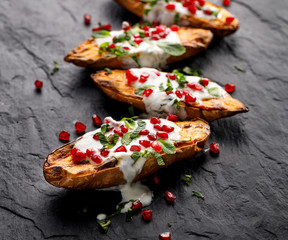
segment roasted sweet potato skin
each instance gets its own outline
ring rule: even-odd
[[[106,67],[113,69],[125,69],[130,68],[136,66],[127,65],[124,60],[124,58],[130,58],[129,56],[115,57],[105,57],[99,54],[99,48],[92,37],[90,39],[81,44],[69,53],[64,59],[65,61],[73,63],[78,66],[98,69],[102,69]],[[202,29],[193,29],[186,27],[181,27],[178,32],[179,37],[182,45],[186,47],[186,53],[180,56],[170,56],[167,60],[166,64],[170,64],[186,59],[195,55],[205,50],[209,45],[213,38],[213,35],[211,31]]]
[[[57,187],[80,189],[97,189],[114,187],[126,183],[123,173],[117,165],[117,160],[113,159],[112,164],[108,163],[104,166],[96,166],[89,163],[74,164],[72,160],[71,151],[75,143],[75,141],[58,148],[48,155],[44,162],[43,170],[46,181]],[[197,153],[203,149],[210,135],[210,128],[208,123],[200,119],[196,119],[192,121],[179,122],[175,123],[182,129],[180,133],[181,139],[186,140],[185,142],[179,143],[176,146],[177,154],[169,155],[163,153],[161,154],[165,164],[164,166],[159,166],[155,158],[149,157],[143,167],[141,172],[136,177],[134,181],[138,181],[154,173],[162,168],[167,167],[176,162],[193,157]]]
[[[122,102],[126,102],[139,109],[144,112],[146,111],[145,106],[142,100],[141,96],[135,94],[135,90],[133,87],[126,85],[125,74],[125,70],[113,70],[111,74],[107,74],[106,70],[90,75],[98,87],[108,96],[114,99]],[[249,111],[247,107],[239,101],[233,98],[227,93],[226,97],[215,99],[211,99],[203,100],[201,104],[187,105],[189,104],[182,103],[181,107],[185,107],[187,114],[187,119],[192,119],[198,117],[206,120],[207,121],[213,121],[218,119],[227,117],[232,116],[236,114]]]
[[[221,7],[221,10],[222,14],[221,18],[213,20],[209,20],[202,18],[197,18],[191,15],[189,16],[185,16],[184,18],[180,18],[178,22],[179,25],[184,25],[189,27],[193,27],[207,29],[211,30],[213,33],[219,36],[224,37],[229,35],[233,33],[238,30],[239,26],[239,20],[235,18],[233,22],[228,24],[227,22],[226,24],[226,17],[231,16],[232,16],[232,14],[224,8]],[[146,3],[142,3],[141,1],[137,0],[115,0],[118,4],[127,9],[138,16],[142,18],[144,13],[144,7]],[[216,7],[218,8],[220,7],[216,5],[206,1],[206,3],[210,6]]]

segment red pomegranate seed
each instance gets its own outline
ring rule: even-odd
[[[109,155],[110,151],[106,148],[104,148],[101,153],[101,156],[106,157]]]
[[[226,23],[232,23],[234,21],[235,17],[231,16],[227,16],[229,17],[226,17]]]
[[[167,4],[166,7],[167,10],[175,10],[175,4]]]
[[[185,102],[188,103],[195,103],[196,101],[196,97],[192,96],[189,94],[188,93],[185,97]]]
[[[142,95],[146,97],[149,97],[153,92],[153,90],[149,88],[145,89]]]
[[[104,118],[104,122],[105,124],[109,124],[110,122],[109,118],[108,120],[107,118],[108,117]]]
[[[155,124],[154,126],[154,130],[155,129],[159,131],[163,130],[162,129],[161,125],[159,124]]]
[[[176,196],[170,192],[168,191],[165,192],[165,197],[167,201],[172,202],[174,202],[176,200]]]
[[[143,29],[141,30],[148,31],[149,31],[150,27],[149,26],[145,26],[141,28]]]
[[[168,114],[167,119],[167,120],[175,122],[178,121],[178,116],[177,116],[173,114]]]
[[[231,93],[235,91],[236,86],[233,84],[226,84],[225,87],[226,92]]]
[[[144,34],[145,37],[149,37],[150,36],[150,32],[149,31],[145,31]]]
[[[86,128],[86,126],[82,123],[77,121],[75,124],[75,128],[78,134],[80,134],[84,132],[85,132]]]
[[[151,37],[150,40],[158,41],[160,38],[159,37],[154,35],[154,36]]]
[[[149,130],[145,129],[143,130],[141,130],[139,134],[140,135],[148,135],[149,134]]]
[[[116,148],[114,152],[127,152],[127,150],[125,146],[123,145],[119,146],[117,149]]]
[[[152,24],[154,27],[158,26],[160,23],[157,21],[153,21]]]
[[[42,89],[43,85],[43,82],[39,80],[36,80],[34,84],[35,84],[36,89],[38,90]]]
[[[204,6],[205,4],[205,0],[198,0],[198,2],[200,6]]]
[[[74,155],[77,151],[81,151],[77,148],[73,148],[71,151],[71,155]]]
[[[123,135],[122,131],[118,129],[114,129],[114,133],[119,135],[119,137],[123,137]]]
[[[98,117],[95,113],[92,117],[93,123],[95,126],[101,126],[102,125],[102,121],[99,116]]]
[[[128,132],[128,128],[126,126],[122,125],[120,128],[122,132],[123,133],[127,133]]]
[[[170,92],[166,91],[166,95],[169,95],[173,93],[173,91],[168,91]]]
[[[112,43],[107,47],[110,49],[116,48],[114,47],[117,46],[113,43]]]
[[[130,50],[130,48],[126,46],[124,46],[123,49],[128,50]]]
[[[91,148],[90,149],[86,149],[86,155],[88,158],[92,158],[91,157],[95,152],[95,150]]]
[[[105,24],[107,25],[102,25],[101,29],[102,28],[104,30],[112,31],[111,30],[111,25],[109,24]]]
[[[182,92],[180,90],[176,90],[175,93],[178,98],[182,98],[183,96]]]
[[[192,3],[189,2],[191,1],[186,1],[188,0],[184,1],[183,6],[184,7],[189,7]]]
[[[138,78],[136,75],[135,76],[131,70],[127,70],[125,76],[126,74],[126,78],[129,86],[132,82],[134,82],[138,80]]]
[[[219,144],[214,142],[210,144],[210,151],[212,151],[212,152],[217,154],[218,152],[219,154]]]
[[[163,232],[165,233],[161,233],[159,236],[159,240],[170,240],[171,238],[171,233],[169,232]]]
[[[170,80],[175,80],[176,79],[176,75],[173,73],[170,73],[166,74],[167,79],[169,76]]]
[[[138,33],[136,33],[136,35],[135,33],[133,37],[136,38],[140,38],[140,34]]]
[[[139,140],[139,144],[146,148],[150,147],[151,146],[151,142],[147,140]]]
[[[169,138],[169,137],[168,133],[164,132],[159,132],[161,131],[157,132],[157,137],[158,137],[165,140]]]
[[[153,72],[159,77],[161,75],[160,72]]]
[[[163,125],[162,128],[163,131],[169,133],[174,131],[174,127],[170,126],[170,127],[166,125]]]
[[[90,24],[91,20],[91,15],[89,14],[85,14],[84,16],[84,20],[85,24],[88,24],[86,25]]]
[[[182,92],[185,97],[187,94],[189,94],[189,91],[186,89],[185,88]]]
[[[158,152],[161,152],[162,149],[160,144],[156,141],[154,141],[154,143],[153,141],[151,145],[152,149],[153,149]]]
[[[69,132],[65,131],[61,131],[59,135],[59,139],[63,141],[69,141],[70,137],[70,136]]]
[[[176,25],[172,25],[170,28],[171,30],[177,32],[179,29],[180,28]]]
[[[142,210],[142,216],[145,221],[151,221],[152,219],[152,211],[148,209],[144,209],[146,210]]]
[[[143,42],[143,39],[141,38],[136,38],[138,39],[134,39],[134,42],[139,45],[139,44]]]
[[[95,140],[99,140],[99,136],[97,134],[97,133],[93,135],[93,139]]]
[[[159,118],[153,117],[150,119],[150,123],[153,124],[160,124],[161,122],[161,120]]]
[[[157,138],[158,137],[154,134],[150,134],[149,133],[148,138],[150,141],[155,141]]]
[[[78,149],[72,156],[72,160],[75,164],[79,164],[80,163],[86,159],[86,153],[83,152]]]
[[[130,26],[129,22],[125,21],[124,20],[122,24],[122,28],[125,32],[126,31],[130,30],[131,26]]]
[[[160,25],[156,27],[156,31],[159,33],[164,32],[166,31],[167,27],[166,25]]]
[[[224,6],[229,6],[231,2],[230,0],[223,0],[222,2]]]
[[[208,15],[212,15],[212,11],[210,10],[203,10],[204,14]]]
[[[203,86],[199,84],[195,83],[191,83],[187,84],[188,87],[194,90],[198,91],[202,91],[203,90]]]
[[[209,80],[205,79],[201,79],[200,82],[203,86],[208,86],[209,84]]]
[[[152,30],[151,33],[153,35],[158,35],[160,33],[156,30]]]
[[[197,10],[197,7],[193,5],[192,5],[188,7],[189,12],[193,14],[195,14]]]
[[[162,33],[159,33],[160,38],[164,39],[165,38],[166,38],[168,34],[164,32],[160,32]]]
[[[160,185],[159,184],[160,181],[158,176],[156,175],[157,176],[153,176],[153,180],[156,185]]]
[[[92,31],[93,32],[100,31],[102,29],[99,27],[95,27],[97,28],[93,28]]]
[[[137,145],[133,145],[130,147],[130,151],[134,151],[139,152],[141,151],[141,146]]]
[[[132,211],[137,211],[141,209],[142,207],[143,206],[141,201],[139,200],[137,200],[133,202],[131,206]]]
[[[139,82],[144,83],[146,82],[150,75],[149,73],[145,73],[145,72],[141,74]]]
[[[97,164],[99,164],[103,161],[102,160],[101,156],[97,155],[92,155],[91,160]]]

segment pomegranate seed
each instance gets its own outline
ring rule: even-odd
[[[176,75],[173,73],[170,73],[166,74],[167,79],[169,76],[170,80],[175,80],[176,79]]]
[[[204,14],[208,15],[212,15],[212,11],[210,10],[203,10]]]
[[[91,160],[97,164],[99,164],[103,161],[102,160],[101,156],[97,155],[92,155]]]
[[[165,140],[169,138],[169,137],[168,133],[164,132],[159,132],[161,131],[157,132],[157,137],[158,137]]]
[[[160,38],[159,37],[154,35],[154,36],[151,37],[150,40],[158,41]]]
[[[153,21],[152,24],[154,27],[158,26],[160,23],[157,21]]]
[[[164,39],[165,38],[166,38],[168,34],[164,32],[160,32],[162,33],[159,33],[160,38]]]
[[[230,0],[223,0],[222,3],[224,6],[229,6],[231,2]]]
[[[146,97],[149,97],[153,92],[153,90],[149,88],[145,89],[142,95]]]
[[[141,30],[148,31],[149,31],[150,27],[149,26],[145,26],[141,28],[143,29]]]
[[[187,94],[189,94],[189,91],[186,89],[185,88],[182,92],[185,97]]]
[[[185,1],[183,4],[183,7],[188,7],[192,4],[188,1]]]
[[[162,149],[160,144],[156,141],[154,141],[154,143],[153,141],[151,145],[152,149],[153,149],[158,152],[161,152]]]
[[[169,95],[173,93],[173,91],[168,91],[170,92],[166,91],[166,95]]]
[[[134,39],[134,42],[139,45],[139,44],[143,42],[143,39],[139,38],[140,39],[136,38],[138,39]]]
[[[105,124],[109,124],[110,122],[111,121],[106,118],[108,117],[104,118],[104,122]]]
[[[172,25],[170,28],[171,30],[177,32],[179,29],[180,28],[176,25]]]
[[[125,32],[126,31],[130,30],[131,26],[130,26],[129,22],[125,21],[124,20],[122,24],[122,28]]]
[[[175,10],[175,4],[167,4],[166,7],[167,10]]]
[[[142,216],[145,221],[151,221],[152,219],[152,211],[148,209],[144,209],[146,210],[142,210]]]
[[[119,146],[114,152],[127,152],[127,150],[125,146],[123,145]]]
[[[196,97],[192,96],[189,94],[188,93],[185,97],[185,102],[188,103],[195,103],[196,101]]]
[[[171,233],[169,232],[163,232],[165,233],[161,233],[159,236],[159,240],[170,240],[171,238]]]
[[[197,10],[197,7],[192,5],[188,7],[189,12],[193,14],[195,14]]]
[[[150,36],[150,32],[149,31],[145,31],[144,34],[145,37],[149,37]]]
[[[160,181],[158,176],[153,176],[153,180],[156,185],[160,185],[159,184]]]
[[[42,89],[43,85],[43,82],[39,80],[36,80],[34,84],[35,84],[36,89],[38,90]]]
[[[182,98],[183,96],[182,92],[180,90],[176,90],[175,93],[178,98]]]
[[[99,136],[96,134],[94,134],[93,137],[94,140],[99,140]]]
[[[150,123],[153,124],[160,124],[161,122],[161,120],[159,118],[153,117],[150,119]]]
[[[120,128],[122,132],[123,133],[127,133],[128,132],[128,128],[126,126],[122,125]]]
[[[203,86],[199,84],[195,83],[191,83],[187,84],[188,87],[194,90],[198,91],[202,91],[203,90]]]
[[[130,50],[130,48],[126,46],[124,46],[123,49],[128,50]]]
[[[104,148],[101,153],[101,154],[103,157],[107,157],[109,155],[110,151],[106,148]]]
[[[147,140],[139,140],[139,144],[146,148],[150,147],[151,146],[151,142]]]
[[[155,74],[159,77],[160,76],[160,72],[155,72]]]
[[[95,150],[91,148],[89,149],[87,149],[86,151],[86,155],[88,158],[92,158],[91,157],[95,152]]]
[[[107,25],[102,25],[102,27],[101,28],[105,30],[111,31],[111,25],[109,24],[105,24]]]
[[[169,133],[174,131],[174,127],[172,126],[168,127],[170,126],[164,125],[163,124],[162,129],[163,131]]]
[[[205,79],[201,79],[200,82],[203,86],[208,86],[209,84],[209,80]]]
[[[133,202],[131,206],[132,211],[137,211],[141,209],[142,207],[143,206],[141,201],[139,200],[137,200]]]
[[[135,76],[131,70],[127,70],[125,76],[126,74],[126,78],[129,86],[132,82],[134,82],[138,80],[138,78],[136,75]]]
[[[218,152],[219,154],[219,144],[214,142],[210,144],[210,151],[212,151],[212,152],[217,154]]]
[[[117,46],[113,43],[112,43],[107,47],[110,49],[116,48],[114,47]]]
[[[198,0],[198,2],[200,6],[204,6],[205,4],[205,0]]]
[[[80,134],[84,132],[85,132],[86,128],[86,126],[82,123],[77,121],[75,124],[75,128],[78,134]]]
[[[156,30],[158,33],[165,32],[167,28],[166,25],[158,25],[160,26],[156,27]]]
[[[140,34],[138,33],[137,33],[132,37],[136,38],[140,38]]]
[[[154,130],[155,129],[159,131],[163,130],[162,129],[161,125],[159,124],[155,124],[154,126]]]
[[[167,201],[172,202],[174,202],[176,200],[176,196],[170,192],[168,191],[165,192],[165,197]]]
[[[158,138],[157,137],[155,134],[149,134],[148,137],[149,140],[154,141]]]
[[[71,155],[74,155],[77,151],[81,151],[77,148],[73,148],[71,151]]]
[[[144,83],[146,82],[150,75],[149,73],[145,73],[145,72],[141,74],[139,82]]]
[[[114,129],[113,133],[114,131],[114,133],[119,135],[119,137],[123,137],[123,132],[122,134],[121,130],[117,129]]]
[[[99,116],[98,117],[95,113],[92,117],[93,123],[95,126],[101,126],[102,125],[102,121]]]
[[[140,135],[148,135],[149,134],[149,130],[145,129],[143,130],[141,130],[139,134]]]
[[[92,31],[93,32],[100,31],[102,29],[99,27],[95,27],[97,28],[93,28]]]
[[[167,120],[175,122],[178,121],[178,116],[177,116],[173,114],[168,114],[167,119]]]
[[[226,17],[226,23],[232,23],[234,21],[235,17],[231,16],[227,16],[229,17]]]
[[[84,20],[85,24],[89,25],[91,21],[91,15],[89,14],[85,14],[84,16]]]
[[[78,149],[72,156],[72,160],[75,164],[79,164],[80,163],[86,159],[86,153],[83,152]]]
[[[70,136],[69,132],[65,131],[62,131],[61,133],[60,131],[59,138],[61,141],[69,141],[70,137]]]
[[[226,84],[225,87],[226,92],[231,93],[235,91],[236,86],[233,84]]]
[[[139,152],[141,151],[141,146],[137,145],[133,145],[130,147],[130,151],[134,151]]]

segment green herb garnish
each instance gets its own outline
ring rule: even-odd
[[[138,60],[138,59],[135,53],[133,53],[132,55],[131,53],[131,58],[135,61],[139,68],[141,68],[142,67]]]
[[[101,132],[100,132],[95,133],[99,136],[99,139],[101,144],[106,146],[108,144],[108,140],[105,135]]]
[[[176,152],[176,147],[174,146],[175,145],[165,140],[161,139],[158,140],[158,141],[161,146],[163,152],[167,153],[168,154],[175,154]]]
[[[129,133],[124,134],[122,138],[121,139],[121,144],[126,145],[126,146],[130,144],[132,141],[132,137],[131,139],[132,132],[127,132]]]
[[[110,68],[104,68],[104,71],[107,71],[108,74],[112,74],[112,72]]]
[[[140,152],[134,151],[131,156],[131,158],[135,161],[136,161],[140,158],[141,154]]]
[[[174,17],[174,24],[178,25],[176,24],[178,24],[180,14],[177,12]]]
[[[107,30],[99,30],[101,31],[96,31],[92,32],[92,37],[97,38],[104,38],[110,36],[111,36],[109,31]]]
[[[135,128],[136,124],[134,120],[134,119],[138,117],[132,117],[130,118],[123,118],[119,121],[124,121],[125,124],[127,128],[131,129]],[[132,106],[133,112],[134,110]]]
[[[132,220],[132,210],[133,209],[129,208],[126,214],[126,222],[131,222]]]
[[[133,118],[135,116],[135,112],[133,107],[131,106],[129,107],[128,108],[129,113]]]
[[[204,200],[204,196],[200,193],[195,191],[192,191],[192,192],[195,196]]]
[[[199,69],[193,69],[187,66],[183,68],[182,71],[183,72],[186,74],[194,76],[198,76],[198,78],[201,74],[202,76],[202,71]]]
[[[176,76],[176,81],[178,82],[179,86],[176,88],[181,89],[183,89],[184,88],[186,83],[188,83],[188,82],[185,77],[184,74],[179,72],[179,70],[175,69],[177,70],[173,70],[173,72]]]
[[[52,71],[51,74],[52,75],[54,75],[58,70],[59,72],[59,66],[57,61],[55,60],[53,61],[55,66]]]
[[[161,165],[159,166],[164,165],[165,165],[165,163],[162,158],[160,154],[161,153],[159,153],[156,151],[152,149],[149,149],[149,151],[153,157],[157,160],[158,165]]]
[[[173,89],[170,78],[168,76],[167,83],[167,89],[166,87],[165,92],[169,92],[173,91]]]
[[[209,94],[215,97],[219,97],[220,96],[219,93],[219,89],[216,87],[211,88],[207,89]]]
[[[186,51],[186,49],[183,45],[179,44],[170,43],[166,42],[158,42],[157,45],[159,47],[163,50],[168,54],[172,56],[179,56],[183,55]]]
[[[119,135],[116,133],[114,134],[113,135],[108,137],[108,143],[109,141],[108,148],[111,148],[115,146],[119,138]],[[100,140],[100,137],[99,138]]]
[[[239,71],[242,72],[246,72],[246,70],[236,65],[235,64],[234,68]]]
[[[182,182],[183,180],[185,182],[187,186],[190,186],[190,182],[192,177],[191,175],[186,175],[182,178]]]
[[[168,227],[171,227],[172,225],[172,223],[170,222],[168,222]]]
[[[130,137],[132,139],[133,139],[137,138],[140,132],[141,131],[145,129],[146,127],[146,122],[142,120],[138,120],[137,122],[138,126],[137,127],[132,133]]]
[[[110,130],[109,125],[110,124],[102,124],[101,127],[101,132],[104,134]]]
[[[163,85],[163,83],[161,83],[158,88],[159,88],[160,91],[165,91]]]
[[[107,233],[109,228],[111,224],[111,220],[107,219],[103,220],[97,220],[97,222],[99,225],[99,226],[104,233]]]

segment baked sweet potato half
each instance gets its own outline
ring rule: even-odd
[[[130,182],[136,182],[150,175],[163,168],[165,168],[176,162],[190,158],[203,149],[210,135],[210,128],[206,121],[199,119],[174,123],[167,120],[154,118],[150,120],[135,120],[136,124],[133,126],[133,119],[126,119],[117,122],[109,118],[103,121],[109,124],[103,124],[101,128],[93,132],[87,133],[75,141],[64,145],[55,150],[46,157],[44,164],[44,178],[51,184],[57,187],[80,189],[96,189],[113,187]],[[103,144],[103,135],[109,136],[112,132],[114,140],[106,144],[104,149],[98,150],[96,146]],[[163,127],[163,131],[156,130],[153,126],[157,123]],[[135,138],[127,146],[127,140],[133,133]],[[100,140],[94,138],[99,133]],[[122,137],[119,131],[126,132]],[[104,151],[110,151],[109,155],[103,153]],[[143,122],[147,123],[143,129]],[[108,144],[114,142],[112,147]],[[132,169],[132,174],[127,174]],[[150,142],[151,136],[154,138]],[[117,139],[115,143],[115,135]],[[93,152],[97,152],[92,156]]]
[[[212,40],[213,36],[212,31],[201,29],[193,29],[185,27],[175,28],[171,29],[164,26],[153,28],[148,26],[132,28],[129,25],[129,30],[112,31],[100,30],[93,33],[96,38],[91,38],[80,45],[69,53],[63,60],[73,63],[78,66],[99,69],[107,68],[118,69],[127,69],[133,67],[157,67],[161,68],[165,66],[191,57],[201,52],[206,49]]]
[[[238,113],[247,112],[248,108],[239,101],[231,97],[222,87],[208,79],[198,77],[186,76],[176,71],[173,73],[158,72],[158,70],[149,68],[141,68],[143,69],[117,70],[113,70],[109,73],[105,71],[100,71],[91,75],[92,78],[99,88],[108,96],[119,101],[128,103],[144,112],[146,112],[150,115],[155,116],[166,116],[168,113],[177,115],[182,120],[198,117],[209,121],[213,121],[222,118],[232,116]]]
[[[235,32],[239,27],[239,21],[228,11],[224,8],[213,4],[207,1],[188,1],[172,1],[166,2],[163,0],[148,1],[132,0],[114,0],[119,4],[133,13],[147,21],[151,22],[155,21],[167,25],[177,24],[181,26],[185,26],[208,29],[218,36],[227,36]]]

